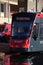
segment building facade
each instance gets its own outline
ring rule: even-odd
[[[29,11],[36,12],[36,7],[37,9],[37,12],[42,12],[41,11],[43,7],[43,0],[29,0],[27,2],[27,11]],[[37,3],[35,2],[37,1]],[[36,6],[37,4],[37,7]]]
[[[14,11],[16,13],[18,10],[17,5],[18,7],[18,0],[0,0],[0,23],[9,22],[11,22],[11,15]]]
[[[37,9],[37,12],[41,12],[41,11],[43,7],[43,0],[4,0],[0,0],[0,23],[9,22],[11,22],[11,16],[13,13],[22,12],[32,12],[30,11],[35,12],[36,12],[36,7]],[[37,8],[36,5],[36,3],[37,4]],[[35,2],[37,1],[37,3]]]
[[[8,22],[11,22],[11,16],[13,13],[22,12],[26,12],[27,10],[27,0],[0,0],[0,23]],[[24,5],[24,3],[25,3],[25,4]],[[1,21],[2,21],[3,22],[1,22]]]
[[[42,10],[43,6],[43,0],[38,0],[37,7],[37,11],[40,12]]]
[[[32,12],[30,11],[35,12],[36,10],[36,6],[35,8],[36,0],[28,0],[27,3],[27,12]]]

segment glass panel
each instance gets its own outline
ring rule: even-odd
[[[29,22],[24,22],[26,23],[22,22],[18,22],[20,23],[18,24],[17,20],[16,22],[13,22],[12,31],[12,36],[15,36],[15,39],[19,38],[19,39],[23,38],[22,39],[26,38],[25,39],[30,36],[30,34],[32,26],[31,24],[33,23]]]
[[[40,40],[43,40],[43,18],[40,18]]]
[[[32,37],[35,37],[33,36],[38,37],[39,28],[39,24],[37,22],[33,29],[33,32]]]
[[[29,32],[30,28],[31,28],[32,24],[31,22],[24,22],[26,23],[22,22],[19,22],[19,25],[18,22],[15,22],[13,23],[14,27],[14,32]]]
[[[41,22],[40,25],[40,39],[43,40],[43,22]]]
[[[1,12],[4,12],[4,4],[1,3]]]

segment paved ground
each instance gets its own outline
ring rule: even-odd
[[[9,59],[11,60],[11,65],[43,65],[43,53],[41,54],[39,54],[34,56],[30,58],[28,57],[30,56],[24,56],[26,55],[22,56],[23,55],[19,56],[13,56]]]
[[[26,55],[22,56],[22,55],[19,57],[15,56],[14,58],[14,56],[10,59],[11,61],[11,65],[20,65],[21,62],[21,65],[23,65],[24,62],[24,65],[26,64],[27,65],[43,65],[43,53],[41,54],[39,54],[34,56],[33,55],[30,59],[29,56],[24,56]],[[0,52],[8,52],[9,50],[9,43],[0,43]],[[28,54],[27,53],[27,55],[28,55]]]

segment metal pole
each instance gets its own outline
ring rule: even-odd
[[[1,1],[0,3],[0,13],[1,11]]]
[[[37,0],[36,1],[36,13],[37,11]]]
[[[8,24],[10,22],[9,17],[10,19],[10,2],[9,4],[10,0],[8,0]]]

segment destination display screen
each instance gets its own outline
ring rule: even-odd
[[[30,20],[30,18],[28,17],[17,17],[16,20]]]
[[[21,13],[13,14],[12,17],[12,23],[16,21],[19,21],[17,22],[21,21],[25,22],[26,21],[30,22],[31,20],[33,22],[35,18],[36,14],[37,13],[31,13],[23,12],[25,13]]]

